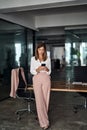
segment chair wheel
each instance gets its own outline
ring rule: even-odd
[[[77,110],[72,111],[75,113],[77,113]]]
[[[18,115],[17,120],[20,120],[22,118],[19,116]]]
[[[78,109],[75,105],[74,107],[74,111],[72,112],[77,113],[78,111]]]
[[[19,111],[16,111],[15,114],[18,115],[19,113]]]

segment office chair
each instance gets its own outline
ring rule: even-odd
[[[78,93],[85,98],[84,103],[82,107],[86,109],[87,109],[87,93]]]
[[[79,95],[83,97],[84,97],[84,103],[83,104],[74,106],[74,113],[77,113],[79,109],[80,110],[87,109],[87,93],[79,92]]]
[[[75,66],[74,69],[74,78],[75,82],[80,82],[85,83],[83,82],[87,83],[87,66]],[[78,105],[74,107],[75,111],[74,111],[76,114],[79,109],[87,109],[87,93],[82,92],[78,92],[79,95],[83,97],[84,97],[84,104]],[[83,88],[83,85],[82,86]]]
[[[17,119],[20,120],[21,119],[21,115],[23,112],[27,112],[31,113],[32,112],[31,107],[31,101],[34,101],[34,98],[32,98],[31,91],[27,90],[27,87],[24,81],[21,73],[21,69],[19,69],[19,82],[18,87],[16,91],[16,97],[19,99],[25,100],[27,103],[27,108],[20,109],[15,112],[17,115]]]

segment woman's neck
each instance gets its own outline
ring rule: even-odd
[[[40,62],[41,61],[43,61],[43,56],[41,54],[39,57]]]

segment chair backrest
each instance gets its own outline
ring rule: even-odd
[[[16,93],[17,96],[22,97],[26,97],[26,92],[25,94],[26,89],[26,85],[21,73],[21,69],[19,69],[19,82],[18,87]]]
[[[19,81],[18,88],[25,88],[26,86],[26,85],[21,73],[21,69],[19,67]]]
[[[87,83],[87,66],[74,66],[74,81],[77,82],[82,82]]]

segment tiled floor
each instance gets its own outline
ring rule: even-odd
[[[80,96],[79,95],[78,93],[74,93],[58,92],[51,92],[50,104],[49,111],[50,126],[49,130],[87,130],[87,110],[78,110],[78,112],[76,113],[74,113],[74,107],[76,104],[80,104],[84,103],[84,98]],[[31,107],[34,113],[24,113],[21,118],[21,120],[17,120],[17,115],[15,113],[16,110],[21,107],[26,106],[26,103],[18,99],[8,98],[8,99],[1,102],[0,103],[0,130],[41,130],[41,128],[40,128],[37,120],[36,119],[36,109],[35,104],[36,103],[32,102]]]
[[[79,104],[84,104],[84,98],[79,95],[78,93],[62,92],[51,92],[50,104],[49,108],[49,112],[50,128],[47,130],[87,130],[87,109],[82,110],[78,110],[78,111],[79,112],[75,113],[74,105],[75,106]],[[33,111],[33,113],[24,113],[21,118],[21,120],[17,120],[17,116],[15,113],[16,110],[22,107],[26,107],[26,103],[22,100],[10,98],[7,99],[0,102],[0,130],[41,130],[41,129],[37,120],[36,119],[36,111],[35,102],[32,102],[31,107],[31,108]],[[61,80],[65,81],[65,77],[64,73],[66,72],[61,71],[57,70],[59,71],[55,71],[53,75],[52,73],[52,80],[57,81],[57,80]]]

